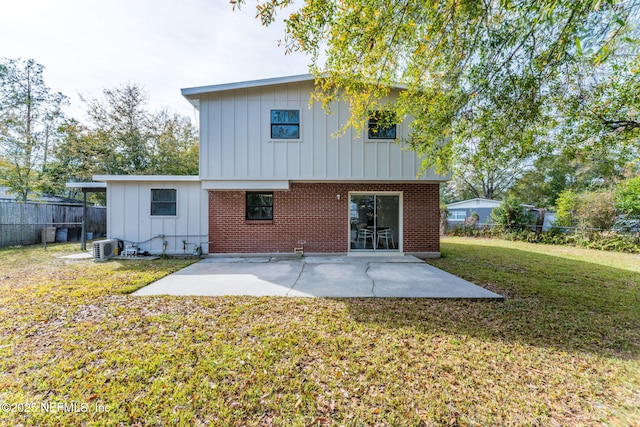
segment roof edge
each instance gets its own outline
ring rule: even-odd
[[[217,92],[229,90],[242,89],[280,84],[294,83],[308,81],[313,81],[316,79],[310,74],[299,74],[301,75],[296,75],[262,79],[228,83],[213,85],[194,87],[186,88],[182,88],[181,92],[184,97],[188,98],[207,93]]]
[[[132,182],[159,182],[163,181],[186,182],[200,182],[200,177],[196,175],[95,175],[91,178],[95,181],[108,182],[118,181],[123,182],[127,181]]]

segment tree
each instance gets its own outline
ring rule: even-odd
[[[162,111],[151,117],[149,124],[151,137],[151,155],[148,173],[166,175],[198,175],[199,148],[197,131],[188,118],[177,114],[171,115],[166,111]]]
[[[287,51],[303,51],[311,55],[311,69],[318,78],[318,90],[314,98],[328,108],[334,99],[345,99],[351,104],[352,118],[344,125],[362,129],[371,110],[392,109],[399,120],[408,115],[414,118],[408,140],[413,149],[425,158],[425,165],[447,170],[459,152],[468,150],[468,123],[474,135],[488,113],[494,113],[500,137],[495,142],[500,146],[510,143],[529,151],[529,139],[506,140],[510,127],[521,117],[527,117],[517,126],[524,134],[533,131],[550,108],[546,102],[553,91],[549,83],[559,79],[579,56],[588,56],[594,62],[603,63],[629,29],[628,23],[640,7],[638,0],[562,0],[550,2],[503,0],[403,0],[391,2],[384,0],[307,0],[287,17]],[[293,0],[268,0],[258,3],[258,12],[264,25],[273,22],[278,11],[293,4]],[[405,89],[396,102],[388,102],[387,96],[399,84]],[[479,144],[479,154],[488,158],[496,144]],[[246,1],[232,1],[235,7]]]
[[[113,174],[142,174],[185,175],[198,173],[198,144],[197,131],[189,119],[176,114],[172,115],[165,111],[154,114],[146,109],[147,96],[141,87],[133,84],[128,84],[117,88],[104,90],[102,99],[85,100],[88,109],[87,113],[91,123],[90,127],[81,132],[99,154],[97,161],[96,173]],[[74,135],[66,141],[73,146],[75,142]]]
[[[103,99],[83,99],[87,107],[87,115],[92,125],[90,130],[99,145],[106,147],[109,154],[102,161],[102,167],[105,174],[144,174],[149,165],[151,154],[148,142],[150,137],[149,128],[149,114],[144,108],[147,98],[142,88],[133,84],[127,84],[117,88],[103,90]]]
[[[531,157],[538,151],[541,140],[539,135],[542,124],[535,126],[534,121],[539,119],[526,114],[511,116],[512,112],[501,110],[508,107],[508,103],[502,103],[502,99],[492,99],[491,103],[469,117],[461,119],[461,128],[457,133],[458,142],[453,152],[453,176],[475,197],[493,199],[503,196],[506,192],[528,167]]]
[[[554,208],[560,194],[565,190],[577,192],[607,188],[625,177],[632,166],[628,157],[612,147],[608,150],[599,152],[592,150],[571,154],[558,152],[547,155],[537,157],[532,167],[519,177],[508,191],[511,195],[539,207]]]
[[[561,121],[559,139],[562,143],[561,147],[570,155],[581,152],[593,152],[597,155],[613,149],[621,155],[630,158],[638,158],[640,130],[640,74],[638,70],[640,66],[640,59],[636,46],[630,45],[621,54],[613,56],[609,63],[596,67],[591,63],[584,61],[574,68],[575,72],[567,76],[564,86],[558,89],[556,103]]]
[[[618,184],[614,189],[615,195],[615,205],[617,210],[631,219],[640,219],[640,176],[626,180]]]
[[[68,99],[60,93],[54,93],[45,83],[43,77],[44,67],[33,60],[5,59],[0,65],[0,155],[5,160],[1,170],[2,183],[22,201],[26,201],[37,186],[39,181],[38,172],[44,172],[49,158],[49,153],[58,138],[57,128],[64,116],[61,109]]]
[[[46,193],[63,195],[69,193],[66,187],[66,182],[90,182],[94,174],[105,174],[105,162],[111,155],[109,146],[96,138],[94,134],[90,132],[88,128],[74,119],[68,119],[59,128],[61,139],[52,152],[52,160],[43,179],[43,186]]]

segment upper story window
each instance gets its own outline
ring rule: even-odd
[[[273,220],[273,192],[246,192],[246,220]]]
[[[151,216],[176,216],[177,208],[177,193],[176,189],[151,189]]]
[[[300,139],[300,110],[287,110],[275,109],[271,111],[271,139]]]
[[[384,140],[396,139],[396,120],[394,112],[384,111],[374,111],[370,113],[368,124],[368,139],[373,140],[386,139]]]

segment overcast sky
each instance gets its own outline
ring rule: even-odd
[[[102,89],[129,83],[141,85],[148,94],[150,111],[164,109],[194,117],[193,109],[179,92],[183,88],[307,73],[308,59],[301,54],[285,55],[278,42],[284,35],[282,23],[265,29],[255,17],[255,2],[250,0],[240,11],[234,11],[227,0],[0,0],[0,58],[31,58],[45,66],[44,79],[49,87],[68,96],[72,105],[67,112],[82,120],[84,108],[77,94],[90,98],[100,97]]]

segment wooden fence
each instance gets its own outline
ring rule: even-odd
[[[16,245],[28,245],[42,242],[42,231],[47,228],[56,228],[56,241],[80,241],[82,225],[83,207],[76,205],[52,204],[30,202],[22,203],[10,201],[0,203],[0,247]],[[106,207],[87,207],[86,230],[95,237],[106,235]]]

